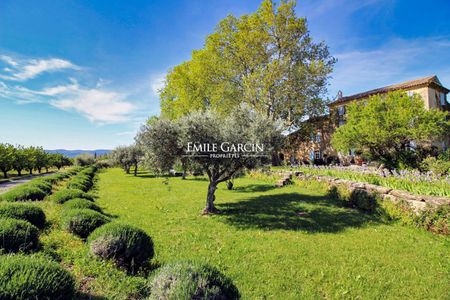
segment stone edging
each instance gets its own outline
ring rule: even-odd
[[[402,200],[404,200],[410,204],[415,211],[423,210],[428,205],[435,206],[446,205],[450,205],[450,198],[421,195],[415,195],[406,191],[389,188],[363,182],[356,182],[349,180],[327,176],[317,175],[308,175],[298,171],[294,172],[283,173],[284,177],[287,174],[293,175],[301,179],[314,179],[332,184],[345,186],[351,190],[358,189],[363,189],[369,192],[375,192],[379,194],[383,200],[387,200],[395,202]]]

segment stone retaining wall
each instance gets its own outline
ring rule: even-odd
[[[415,195],[405,191],[399,190],[362,182],[356,182],[349,180],[332,177],[328,176],[314,175],[303,174],[305,173],[299,171],[295,172],[285,172],[284,174],[288,173],[300,179],[314,179],[326,182],[333,185],[344,185],[351,191],[355,189],[363,189],[368,191],[377,193],[381,196],[383,200],[387,200],[395,202],[402,200],[408,202],[415,211],[423,210],[428,205],[434,206],[445,205],[450,205],[450,198],[442,197],[419,195]]]

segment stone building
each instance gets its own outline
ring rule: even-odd
[[[337,153],[331,146],[331,138],[336,128],[345,124],[346,106],[355,101],[365,101],[371,96],[378,94],[382,94],[398,90],[402,90],[411,96],[414,92],[422,97],[426,109],[441,109],[450,111],[450,105],[446,98],[450,90],[445,88],[436,76],[430,76],[371,90],[364,92],[344,97],[340,91],[335,100],[328,105],[330,114],[316,118],[304,122],[302,128],[288,135],[288,145],[283,154],[284,158],[291,162],[296,161],[305,163],[314,162],[319,164],[332,162],[338,160],[353,160],[355,153]],[[436,146],[445,148],[449,146],[449,142],[448,138],[443,141],[438,141]]]

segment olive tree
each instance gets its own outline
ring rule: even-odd
[[[7,172],[9,171],[13,168],[14,154],[14,150],[15,150],[13,145],[5,143],[0,143],[0,169],[3,173],[4,178],[7,178],[8,176]]]
[[[239,170],[256,168],[260,164],[270,163],[272,151],[282,143],[281,127],[279,122],[269,120],[246,106],[241,106],[225,117],[213,110],[195,111],[175,121],[159,120],[152,125],[144,128],[141,132],[141,144],[144,149],[159,164],[161,169],[169,170],[178,159],[183,159],[187,162],[199,165],[208,176],[209,182],[204,213],[216,213],[217,209],[214,204],[215,194],[218,184],[230,180]]]
[[[134,167],[134,176],[137,176],[138,166],[142,156],[142,152],[140,148],[136,145],[132,145],[128,146],[120,146],[115,148],[111,153],[111,157],[114,163],[124,169],[128,175],[130,173],[131,167]]]

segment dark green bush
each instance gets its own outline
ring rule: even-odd
[[[63,217],[63,228],[72,233],[82,238],[87,238],[92,231],[101,226],[111,221],[109,218],[98,212],[88,209],[74,209],[66,211]]]
[[[202,263],[184,262],[179,262],[163,266],[156,274],[153,278],[150,284],[151,295],[148,299],[165,299],[169,300],[184,299],[239,299],[240,295],[238,290],[231,280],[214,267]]]
[[[63,206],[67,209],[90,209],[98,212],[102,212],[101,208],[98,206],[93,202],[86,199],[78,198],[73,198],[75,199],[71,199],[65,202]]]
[[[18,187],[13,189],[1,195],[0,194],[0,199],[5,201],[14,202],[12,201],[40,200],[44,199],[47,195],[47,193],[39,188],[38,187],[28,186],[20,186]]]
[[[50,198],[53,201],[57,203],[61,204],[71,199],[77,198],[81,198],[86,199],[90,201],[93,201],[93,197],[90,195],[78,189],[64,189],[54,193]]]
[[[77,189],[81,190],[85,192],[89,190],[92,187],[93,183],[91,178],[90,178],[86,175],[78,175],[71,179],[67,185],[67,188],[72,189]]]
[[[38,245],[38,239],[39,233],[37,227],[26,221],[8,218],[9,219],[0,219],[0,251],[8,253],[22,251],[27,252],[36,249]]]
[[[377,206],[377,197],[374,193],[370,193],[364,189],[354,189],[351,193],[349,198],[350,204],[354,207],[367,212],[373,212],[376,210]]]
[[[145,263],[154,256],[153,243],[151,237],[142,230],[138,228],[129,225],[117,223],[109,223],[97,229],[89,236],[90,252],[95,255],[104,259],[112,259],[117,265],[133,271],[138,269]]]
[[[27,221],[39,228],[43,228],[45,224],[46,218],[43,210],[39,207],[26,203],[0,203],[0,218],[9,218],[26,220]]]
[[[49,261],[40,256],[34,255],[29,256],[21,255],[6,255],[0,257],[0,299],[5,300],[28,299],[72,299],[75,292],[75,282],[73,276],[56,262]]]

